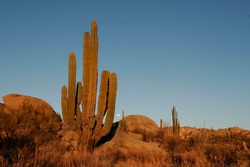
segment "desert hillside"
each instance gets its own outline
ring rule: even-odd
[[[109,133],[99,141],[92,154],[84,151],[83,138],[80,129],[71,129],[61,121],[60,116],[54,112],[49,104],[42,100],[27,96],[13,94],[3,97],[4,104],[1,103],[1,115],[0,129],[1,133],[0,144],[0,166],[87,166],[85,167],[102,166],[107,167],[112,166],[122,167],[135,166],[157,166],[161,167],[166,166],[212,166],[241,166],[245,167],[250,165],[250,153],[248,147],[250,147],[250,131],[235,127],[215,130],[203,128],[195,128],[184,126],[180,127],[179,134],[173,134],[173,126],[164,126],[160,128],[155,122],[146,116],[140,115],[131,115],[124,117],[121,121],[114,123]]]

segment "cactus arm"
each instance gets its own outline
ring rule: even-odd
[[[88,90],[89,92],[89,79],[90,69],[91,59],[90,54],[91,50],[90,45],[90,34],[89,32],[85,32],[84,35],[83,56],[83,73],[82,80],[83,84],[82,91],[82,115],[83,125],[86,125],[87,119],[88,119],[87,110]]]
[[[115,73],[111,73],[110,76],[109,89],[108,102],[108,106],[105,123],[102,129],[101,136],[105,136],[109,133],[113,123],[115,112],[116,97],[117,89],[117,74]]]
[[[97,121],[96,128],[97,133],[99,133],[102,127],[102,122],[107,109],[107,102],[108,92],[108,88],[110,72],[108,71],[103,71],[102,74],[101,79],[100,92],[98,102],[98,110],[96,118]]]
[[[91,117],[89,118],[94,117],[96,102],[97,85],[98,73],[98,40],[97,29],[97,25],[96,21],[94,21],[92,22],[91,31],[91,63],[90,68],[89,85],[89,90],[87,106],[88,116]]]
[[[69,56],[68,73],[68,100],[69,116],[69,124],[73,124],[74,123],[75,111],[75,100],[76,92],[75,94],[76,80],[76,60],[75,55],[72,51]]]
[[[61,91],[61,102],[62,112],[63,120],[65,124],[68,124],[69,119],[68,106],[67,92],[67,88],[66,85],[63,85]]]
[[[89,117],[87,107],[88,103],[89,87],[89,79],[90,71],[91,57],[91,53],[90,55],[91,50],[90,45],[91,47],[90,38],[90,34],[89,32],[85,32],[84,35],[83,56],[83,82],[82,99],[82,119],[83,135],[84,139],[87,139],[89,136],[88,119]]]

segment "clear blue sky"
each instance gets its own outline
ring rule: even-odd
[[[161,118],[170,123],[171,119],[171,107],[176,106],[182,126],[191,126],[211,128],[224,128],[234,126],[239,126],[246,129],[250,129],[250,30],[250,0],[156,0],[131,0],[123,1],[111,0],[107,1],[63,0],[0,0],[0,97],[13,92],[42,98],[50,103],[56,112],[61,113],[60,94],[62,85],[67,83],[67,66],[68,56],[71,51],[77,54],[77,81],[81,80],[82,49],[83,33],[90,30],[90,24],[93,19],[97,19],[99,30],[99,75],[104,68],[118,73],[118,91],[116,109],[116,114],[124,110],[126,115],[133,114],[140,114],[147,115],[158,123]]]

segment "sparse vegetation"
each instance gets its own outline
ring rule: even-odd
[[[8,113],[4,112],[0,112],[0,131],[1,137],[0,135],[1,140],[0,145],[0,165],[2,166],[6,165],[11,164],[21,163],[20,166],[25,166],[21,164],[28,163],[33,164],[38,152],[38,148],[49,143],[51,141],[55,139],[57,131],[60,129],[60,124],[58,128],[58,119],[56,122],[52,122],[48,116],[44,113],[36,110],[30,105],[26,103],[22,103],[24,104],[17,110],[12,110]]]
[[[61,142],[57,136],[60,129],[56,128],[54,124],[50,122],[46,115],[42,115],[30,105],[25,104],[17,111],[9,113],[0,112],[1,124],[0,128],[1,132],[0,144],[0,166],[84,166],[88,167],[111,166],[206,166],[210,167],[219,166],[250,166],[250,158],[249,153],[246,149],[250,144],[250,138],[243,134],[219,135],[215,135],[213,130],[207,130],[203,129],[201,133],[193,133],[186,138],[182,138],[173,134],[170,127],[166,126],[159,129],[158,135],[149,132],[141,129],[135,129],[133,133],[142,135],[141,141],[145,144],[146,148],[149,143],[154,143],[159,146],[159,152],[150,152],[134,147],[130,150],[125,143],[128,138],[129,131],[125,132],[119,128],[116,130],[124,135],[121,140],[125,142],[113,145],[105,144],[100,146],[94,151],[92,155],[81,149],[76,151],[68,150],[60,146]]]

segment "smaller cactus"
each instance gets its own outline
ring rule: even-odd
[[[164,128],[163,127],[163,121],[164,120],[160,119],[160,129]]]
[[[119,124],[121,124],[119,126],[122,131],[126,131],[126,124],[125,120],[124,111],[122,111],[122,118]]]
[[[175,107],[174,106],[172,110],[172,114],[173,128],[173,134],[175,135],[179,135],[180,129],[180,123],[178,119],[178,112],[177,112]]]

